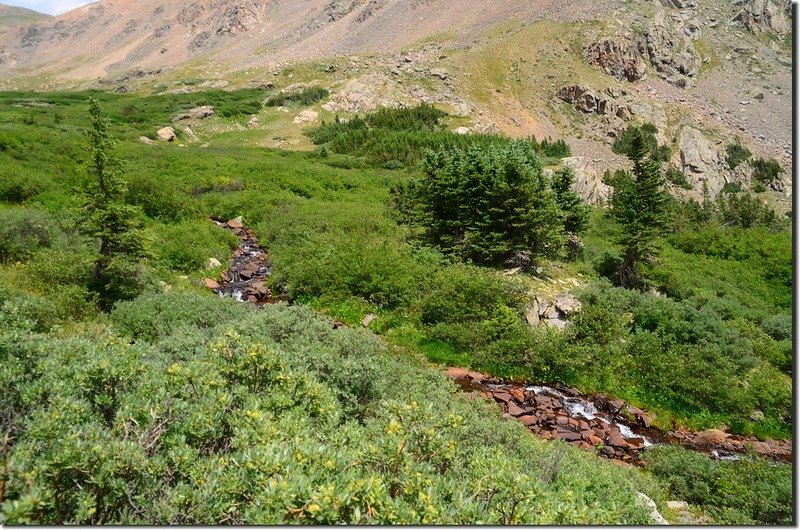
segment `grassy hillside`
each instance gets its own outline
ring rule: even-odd
[[[8,393],[11,476],[3,516],[15,522],[134,522],[167,523],[282,522],[604,522],[645,523],[647,514],[632,499],[637,488],[660,501],[659,486],[639,471],[617,469],[588,455],[536,440],[474,403],[450,397],[454,388],[421,360],[469,366],[531,381],[558,381],[615,394],[655,411],[662,427],[674,421],[702,429],[726,423],[732,431],[784,438],[791,434],[791,233],[786,225],[737,229],[699,220],[664,239],[661,260],[647,273],[668,298],[624,290],[603,278],[619,252],[614,242],[618,227],[600,211],[594,212],[582,259],[554,258],[542,261],[543,278],[503,275],[500,271],[447,259],[438,250],[418,245],[392,211],[389,189],[418,175],[412,158],[405,170],[383,169],[367,158],[328,152],[296,153],[252,147],[261,131],[236,129],[261,107],[262,92],[241,91],[151,96],[95,94],[111,119],[131,203],[141,207],[153,244],[146,268],[150,284],[142,298],[121,304],[108,316],[99,312],[87,278],[98,249],[78,230],[86,154],[87,94],[0,93],[0,246],[3,377],[16,392]],[[365,331],[336,331],[306,309],[278,307],[261,312],[217,299],[195,285],[219,270],[203,270],[211,256],[225,263],[236,240],[207,220],[209,215],[226,219],[242,215],[269,250],[275,269],[272,282],[299,302],[355,325],[369,312],[379,315],[371,327],[389,343],[388,349]],[[580,293],[585,309],[568,332],[531,331],[523,319],[524,306],[541,285],[579,276],[589,283]],[[140,143],[182,109],[214,103],[220,115],[202,124],[195,142],[180,128],[176,143]],[[763,517],[744,508],[729,520]],[[82,492],[72,487],[73,479],[93,488]],[[749,418],[756,408],[764,413],[763,422]]]

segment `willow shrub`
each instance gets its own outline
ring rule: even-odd
[[[529,435],[519,423],[501,420],[496,409],[458,395],[443,375],[411,358],[393,356],[377,338],[362,330],[333,329],[331,323],[300,307],[272,306],[261,311],[205,295],[152,295],[120,305],[114,322],[139,322],[135,327],[76,337],[58,337],[27,332],[25,322],[6,315],[0,338],[0,379],[3,383],[4,429],[11,433],[7,496],[0,509],[6,524],[188,524],[355,523],[453,524],[484,523],[647,524],[648,512],[636,503],[636,490],[660,500],[658,488],[637,470],[619,468],[560,442],[544,442]],[[211,320],[197,318],[206,310]]]

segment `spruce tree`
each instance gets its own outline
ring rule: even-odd
[[[570,167],[562,167],[554,173],[551,186],[555,195],[555,199],[558,206],[561,211],[564,222],[564,227],[566,232],[577,235],[583,232],[587,226],[589,221],[589,209],[577,193],[572,190],[572,186],[575,180],[575,171]]]
[[[148,240],[142,228],[142,210],[125,202],[126,185],[121,175],[119,162],[110,154],[114,143],[108,131],[108,120],[103,116],[97,101],[91,97],[89,112],[92,126],[88,129],[90,153],[87,171],[91,178],[86,190],[83,222],[84,230],[98,243],[98,255],[93,268],[91,286],[98,295],[101,307],[105,310],[110,309],[117,300],[132,298],[141,292],[144,284],[144,271],[141,263],[148,255]]]
[[[640,265],[650,262],[657,254],[657,240],[669,228],[669,196],[664,189],[664,181],[658,163],[651,158],[644,138],[638,132],[631,140],[631,148],[628,155],[633,163],[633,174],[626,172],[616,180],[612,203],[611,215],[622,225],[622,233],[619,242],[624,247],[624,256],[620,272],[620,284],[626,288],[642,287],[642,279]]]

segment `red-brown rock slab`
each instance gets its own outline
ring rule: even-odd
[[[516,400],[520,402],[524,402],[525,398],[524,394],[522,390],[518,388],[513,388],[509,390],[509,394],[511,394]]]
[[[217,289],[220,287],[219,283],[212,279],[208,278],[205,278],[203,282],[206,287],[213,290],[213,289]]]
[[[523,415],[516,418],[520,421],[527,427],[529,427],[537,424],[538,420],[535,416],[531,415]]]
[[[236,229],[242,229],[243,227],[243,221],[241,217],[237,217],[237,218],[229,220],[226,224],[229,228]]]
[[[757,441],[753,442],[753,446],[754,450],[763,456],[772,456],[773,452],[772,447],[766,442]]]
[[[587,441],[593,446],[595,446],[603,444],[603,439],[598,437],[594,435],[590,435]]]
[[[593,446],[587,442],[586,441],[582,441],[581,443],[580,441],[579,447],[586,450],[593,449]]]
[[[492,395],[495,400],[499,402],[506,403],[510,402],[512,398],[510,394],[503,392],[497,392]]]
[[[592,431],[587,429],[588,430],[581,430],[579,431],[583,440],[588,440],[589,438],[593,436],[593,435]]]
[[[635,448],[639,448],[644,447],[644,438],[634,437],[626,440],[628,444]]]
[[[469,371],[467,375],[472,380],[480,382],[487,378],[488,377],[484,374],[478,372],[470,371]]]
[[[624,438],[621,435],[618,430],[613,430],[606,436],[607,444],[613,447],[622,448],[627,448],[628,444]]]
[[[508,408],[507,410],[510,415],[517,417],[524,415],[526,412],[525,410],[512,401],[508,403]]]
[[[570,442],[575,441],[580,441],[581,437],[579,433],[567,431],[558,431],[556,436],[560,439],[565,440]]]

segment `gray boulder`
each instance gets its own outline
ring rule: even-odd
[[[601,205],[607,203],[611,196],[613,189],[602,181],[601,175],[593,168],[589,159],[585,157],[569,157],[561,159],[562,165],[572,168],[575,173],[575,181],[573,184],[573,190],[586,202],[591,205]]]
[[[694,191],[702,196],[705,182],[708,192],[713,199],[723,188],[725,181],[722,146],[711,142],[702,132],[695,128],[688,126],[681,131],[678,141],[677,165],[684,173]]]
[[[178,138],[175,131],[172,127],[167,126],[162,128],[157,131],[157,135],[160,140],[166,142],[171,142]]]

